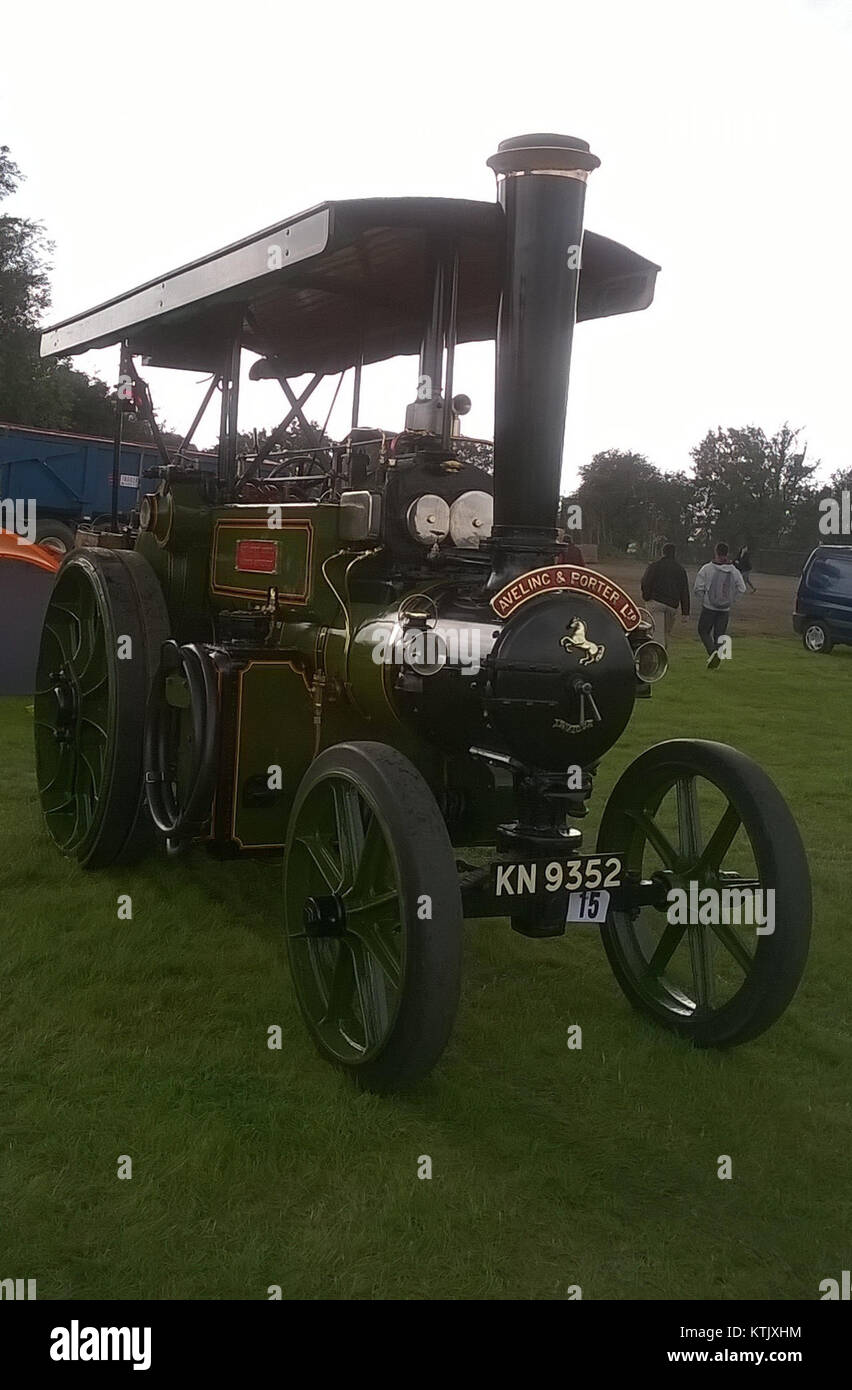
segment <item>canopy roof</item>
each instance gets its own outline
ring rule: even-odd
[[[243,346],[274,362],[276,373],[289,377],[310,373],[332,374],[355,364],[362,350],[364,363],[417,353],[430,304],[435,247],[457,246],[459,256],[458,343],[495,338],[500,282],[503,212],[498,203],[432,198],[383,198],[325,203],[191,263],[43,331],[41,356],[65,356],[127,340],[131,351],[149,358],[154,365],[219,372],[225,348],[241,327]],[[577,318],[591,319],[643,309],[651,303],[658,266],[610,239],[586,232],[583,246]]]

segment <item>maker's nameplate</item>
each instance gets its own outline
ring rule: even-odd
[[[543,593],[569,591],[588,594],[608,608],[617,618],[626,631],[633,631],[641,622],[639,610],[628,594],[611,580],[593,570],[580,566],[558,565],[536,569],[521,576],[507,585],[491,598],[491,606],[500,618],[507,618],[525,602]]]

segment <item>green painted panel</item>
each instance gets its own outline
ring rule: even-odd
[[[309,604],[311,593],[314,528],[310,520],[288,519],[279,529],[271,530],[265,521],[251,521],[241,518],[222,518],[215,521],[213,527],[211,565],[211,587],[215,596],[226,596],[230,599],[265,597],[270,587],[277,587],[281,603]]]
[[[242,673],[238,695],[239,717],[233,821],[234,839],[245,848],[283,845],[293,795],[312,758],[314,738],[311,698],[302,676],[286,662],[252,661]],[[263,804],[270,767],[280,767],[282,771],[282,789],[279,795]]]

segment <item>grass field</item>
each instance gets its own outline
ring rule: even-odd
[[[732,742],[763,762],[792,803],[809,852],[815,889],[815,932],[809,968],[792,1008],[765,1037],[729,1055],[695,1052],[634,1014],[620,993],[593,930],[577,927],[564,939],[535,943],[496,923],[467,927],[465,991],[453,1043],[433,1078],[408,1097],[385,1099],[359,1094],[314,1055],[291,996],[279,927],[279,868],[255,862],[218,865],[203,855],[87,877],[48,849],[35,799],[26,701],[0,702],[0,878],[3,1104],[0,1149],[0,1277],[36,1277],[39,1298],[262,1299],[276,1283],[288,1299],[561,1299],[578,1283],[585,1299],[817,1298],[819,1281],[849,1267],[849,1155],[852,1150],[850,982],[848,721],[852,649],[814,659],[793,638],[735,637],[735,658],[712,675],[691,628],[677,633],[671,671],[649,702],[638,702],[630,729],[603,766],[589,824],[590,842],[608,790],[626,761],[662,737],[692,735]],[[117,895],[132,894],[133,921],[117,921]],[[582,1051],[565,1046],[568,1026],[583,1025]],[[283,1050],[267,1049],[267,1027],[283,1026]],[[117,1180],[119,1155],[133,1157],[133,1180]],[[733,1159],[733,1180],[717,1179],[718,1155]],[[416,1178],[420,1155],[432,1158],[432,1181]]]

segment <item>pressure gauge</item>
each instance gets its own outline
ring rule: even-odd
[[[484,540],[490,536],[493,522],[493,498],[483,491],[474,490],[463,493],[452,505],[449,512],[449,529],[454,544],[463,548],[476,548]]]
[[[408,531],[412,538],[422,544],[431,546],[445,539],[450,531],[450,509],[445,499],[433,494],[423,494],[410,503],[407,514]]]

